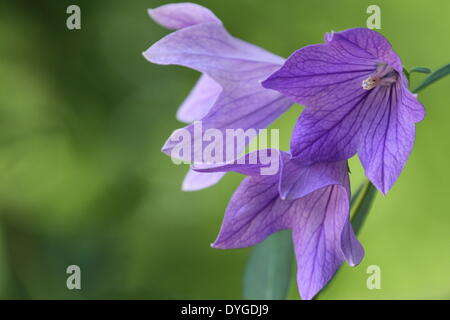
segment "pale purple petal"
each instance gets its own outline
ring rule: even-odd
[[[222,91],[213,107],[202,120],[203,133],[209,129],[217,129],[226,137],[226,129],[256,130],[265,128],[269,125],[292,105],[292,101],[275,91],[262,88],[260,82],[277,69],[283,63],[283,59],[260,48],[230,36],[221,24],[207,23],[179,30],[167,36],[156,43],[145,52],[144,56],[151,62],[162,64],[177,64],[195,69],[209,76],[222,86]],[[205,142],[202,134],[194,135],[194,125],[185,128],[191,136],[191,154],[185,154],[182,160],[195,163],[210,142]],[[229,160],[237,157],[255,134],[248,139],[237,141],[232,155],[224,149],[224,156]],[[173,156],[172,151],[179,141],[172,135],[165,144],[162,151],[169,155]],[[231,144],[230,140],[220,141],[223,147]]]
[[[298,269],[297,278],[300,294],[303,299],[311,299],[331,278],[344,259],[344,249],[346,258],[352,263],[363,256],[350,250],[346,242],[341,244],[341,238],[348,240],[343,235],[349,216],[349,196],[345,187],[338,185],[328,186],[315,191],[302,198],[294,200],[282,200],[277,192],[278,182],[277,176],[251,176],[244,179],[232,198],[227,208],[219,235],[212,247],[224,249],[240,248],[254,245],[262,241],[272,233],[285,229],[292,229]]]
[[[179,108],[177,112],[177,119],[182,122],[189,123],[193,122],[197,120],[201,120],[210,110],[216,101],[222,90],[221,86],[206,74],[202,74],[197,83],[190,93],[186,99]]]
[[[282,169],[280,187],[280,196],[284,199],[293,200],[305,196],[310,193],[323,187],[334,184],[346,185],[348,179],[347,166],[347,162],[343,161],[332,163],[320,163],[314,164],[308,167],[304,167],[298,159],[292,159],[283,164]]]
[[[344,259],[341,248],[341,235],[348,217],[349,204],[348,203],[348,195],[344,187],[337,185],[333,185],[321,189],[312,193],[305,197],[294,201],[297,205],[296,212],[291,223],[297,263],[297,280],[300,296],[306,300],[312,299],[328,282],[333,276]]]
[[[154,9],[149,9],[148,12],[151,18],[156,22],[169,29],[182,29],[194,25],[204,23],[221,23],[221,21],[208,9],[202,6],[192,3],[177,3],[175,4],[169,4],[163,5]]]
[[[245,178],[232,197],[226,211],[222,227],[213,247],[223,249],[240,248],[254,245],[262,241],[272,233],[285,229],[292,229],[298,268],[297,278],[300,294],[303,299],[311,299],[331,278],[344,259],[351,265],[357,265],[363,257],[364,251],[354,234],[349,219],[350,188],[346,163],[325,163],[318,166],[306,167],[298,166],[295,160],[290,159],[289,154],[281,152],[280,159],[283,163],[281,175],[264,176],[258,175],[261,163],[251,165],[235,163],[213,168],[201,169],[209,172],[224,171],[235,171],[251,175]],[[279,193],[280,186],[286,186],[296,198],[292,200],[283,200]],[[294,180],[305,180],[303,184]],[[307,185],[308,181],[312,183],[313,187]],[[247,159],[249,155],[239,159]]]
[[[212,245],[215,248],[225,249],[240,248],[254,245],[262,241],[268,236],[273,233],[289,227],[287,214],[291,203],[280,200],[278,192],[278,175],[272,176],[249,176],[244,179],[232,197],[226,210],[224,220],[219,234],[216,240]]]
[[[190,169],[184,179],[182,186],[182,191],[197,191],[202,189],[207,188],[218,183],[225,174],[224,172],[203,173],[194,171],[195,170]]]
[[[364,250],[354,234],[350,221],[349,213],[350,187],[346,160],[335,163],[321,163],[306,167],[301,167],[296,159],[292,159],[283,165],[281,174],[280,191],[288,190],[290,199],[302,198],[297,200],[297,207],[292,215],[293,219],[290,224],[293,231],[294,242],[296,250],[298,267],[298,284],[301,296],[305,299],[310,299],[323,287],[334,274],[344,258],[352,266],[358,265],[364,255]]]
[[[184,130],[189,140],[187,143],[191,146],[191,153],[176,157],[191,163],[198,163],[203,161],[203,153],[206,148],[224,148],[223,153],[224,162],[231,161],[241,154],[247,144],[258,134],[257,130],[265,128],[269,125],[289,108],[293,104],[290,100],[273,91],[256,88],[248,88],[247,91],[237,91],[233,95],[226,92],[221,93],[215,105],[205,117],[201,120],[201,130],[195,130],[196,124],[192,124],[180,130]],[[175,131],[167,140],[162,149],[163,152],[170,156],[174,156],[172,151],[181,142],[177,137],[180,131]],[[207,141],[204,137],[207,130],[214,129],[218,130],[223,138],[219,144],[217,140],[211,141]],[[239,138],[227,135],[227,129],[232,129]],[[200,127],[198,123],[196,127]]]
[[[248,176],[271,175],[276,175],[278,180],[279,172],[279,168],[280,170],[283,162],[288,162],[290,157],[288,153],[280,151],[276,149],[265,149],[261,150],[258,150],[245,155],[235,160],[230,163],[218,165],[198,164],[192,166],[192,169],[198,172],[204,173],[227,172],[234,171]],[[270,172],[263,169],[268,169],[273,167],[274,171]]]
[[[213,23],[206,23],[179,30],[168,35],[154,44],[144,52],[144,56],[151,62],[165,65],[174,64],[188,67],[207,74],[224,87],[232,89],[243,89],[240,87],[255,87],[270,74],[276,70],[284,61],[282,58],[251,44],[232,37],[221,24]]]
[[[341,235],[341,249],[345,259],[347,263],[351,266],[355,266],[360,263],[364,256],[364,249],[363,247],[357,238],[354,232],[349,218],[347,220]]]

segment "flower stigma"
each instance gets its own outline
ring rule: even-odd
[[[362,81],[362,88],[365,90],[370,90],[379,85],[382,86],[387,86],[391,84],[396,82],[398,78],[398,73],[390,66],[386,64],[379,64],[375,73],[370,76],[366,79]]]

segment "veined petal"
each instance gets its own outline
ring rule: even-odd
[[[185,152],[182,157],[177,155],[180,159],[189,162],[199,162],[195,159],[202,158],[203,152],[208,145],[210,149],[223,148],[224,160],[229,161],[237,158],[251,139],[257,134],[256,130],[265,128],[290,107],[294,103],[275,91],[263,89],[260,82],[275,70],[284,62],[282,58],[258,47],[233,37],[224,29],[223,25],[216,23],[202,23],[181,29],[167,36],[156,43],[143,54],[151,62],[161,64],[177,64],[198,70],[215,81],[223,88],[214,105],[201,120],[203,132],[196,135],[194,131],[194,124],[182,129],[190,138],[191,152]],[[232,142],[226,139],[226,129],[244,131],[244,135],[251,128],[254,132],[250,133],[251,138],[238,139],[232,148],[232,152],[225,148]],[[175,131],[163,146],[162,151],[171,156],[173,149],[179,144],[179,139],[175,139],[180,133],[180,129]],[[203,133],[210,129],[219,131],[225,138],[218,142],[203,141]],[[187,121],[199,115],[188,117],[184,105],[179,117]],[[202,104],[199,113],[203,113],[208,107],[206,103]],[[188,106],[194,105],[188,101]],[[197,93],[193,98],[198,98]],[[188,111],[193,109],[186,107]]]
[[[202,6],[192,3],[176,3],[174,4],[169,4],[163,5],[154,9],[149,9],[148,12],[151,18],[156,22],[169,29],[182,29],[194,25],[204,23],[221,23],[221,21],[208,9]]]
[[[201,120],[210,110],[214,104],[220,94],[222,90],[221,86],[206,74],[202,74],[197,83],[190,93],[186,99],[179,108],[177,112],[177,119],[182,122],[189,123],[194,121]]]
[[[346,222],[343,230],[341,236],[341,249],[344,257],[347,263],[351,266],[355,266],[360,263],[364,256],[364,249],[363,247],[357,238],[354,232],[349,217]]]
[[[403,70],[401,61],[397,54],[393,51],[392,46],[386,38],[379,33],[373,30],[365,28],[353,28],[342,32],[334,33],[331,41],[332,45],[336,45],[336,49],[340,50],[345,55],[345,51],[358,58],[365,58],[367,53],[373,60],[379,63],[382,62],[392,66],[397,72],[401,73]]]
[[[220,233],[215,241],[212,245],[215,248],[225,249],[240,248],[254,245],[262,241],[268,236],[273,233],[289,227],[287,213],[291,203],[280,200],[278,192],[278,175],[271,176],[249,176],[244,179],[232,197],[226,210]]]
[[[390,65],[398,72],[402,73],[402,66],[399,58],[393,50],[389,42],[381,34],[369,29],[358,28],[336,33],[328,37],[326,43],[308,46],[293,53],[287,60],[281,69],[276,72],[263,82],[264,87],[277,90],[290,97],[296,102],[306,106],[320,107],[338,101],[357,89],[361,89],[361,81],[365,79],[376,70],[378,64],[383,63]]]
[[[358,153],[368,177],[381,192],[386,194],[398,177],[406,162],[414,141],[415,131],[415,123],[423,119],[425,112],[416,98],[406,87],[406,81],[403,76],[401,61],[387,40],[377,32],[367,29],[351,29],[326,37],[326,43],[306,47],[295,52],[280,69],[263,82],[263,86],[277,90],[306,106],[294,129],[291,142],[291,154],[306,166],[318,162],[333,162],[347,159]]]
[[[292,159],[289,161],[285,161],[282,167],[280,182],[280,196],[284,199],[292,200],[303,197],[312,192],[326,186],[335,184],[345,186],[348,184],[348,177],[346,161],[341,161],[333,163],[320,163],[314,164],[308,167],[304,167],[298,159]],[[347,194],[350,194],[349,189]]]
[[[225,174],[224,172],[202,173],[190,169],[184,179],[182,186],[182,191],[195,191],[210,187],[210,186],[214,185],[220,181],[220,180]]]
[[[190,163],[199,162],[203,161],[203,154],[206,148],[215,149],[222,149],[223,161],[226,162],[236,159],[242,152],[247,144],[258,134],[257,130],[265,128],[282,114],[292,105],[292,101],[276,92],[255,87],[240,91],[236,90],[235,92],[223,91],[210,111],[198,124],[194,123],[182,129],[177,129],[168,139],[162,149],[163,152],[170,156],[174,156]],[[180,130],[185,131],[187,141],[183,142],[191,146],[190,153],[186,153],[181,156],[173,154],[173,151],[180,142],[178,138]],[[210,129],[218,132],[222,138],[211,141],[205,139],[205,135]]]
[[[262,175],[261,169],[268,166],[273,166],[280,167],[280,162],[289,160],[289,154],[275,149],[267,149],[265,150],[259,150],[248,154],[236,160],[232,163],[214,167],[210,167],[203,165],[193,168],[203,173],[226,172],[233,171],[247,175],[233,195],[226,210],[220,233],[212,246],[221,249],[239,248],[254,245],[260,242],[272,233],[288,227],[288,220],[282,217],[285,215],[290,204],[280,199],[278,191],[279,179],[280,174]],[[266,160],[271,160],[270,163]]]
[[[235,171],[250,175],[245,178],[232,197],[226,211],[221,230],[212,247],[225,249],[240,248],[254,245],[262,241],[270,234],[285,229],[292,229],[298,268],[297,278],[300,294],[303,299],[311,299],[331,278],[344,259],[354,266],[363,258],[363,250],[352,230],[349,218],[350,186],[345,161],[341,163],[324,163],[321,167],[301,167],[286,152],[279,152],[279,158],[283,169],[279,175],[264,176],[259,173],[262,163],[260,161],[252,165],[235,163],[213,168],[200,169],[207,172]],[[278,189],[284,190],[285,184],[296,198],[287,200],[281,199]],[[305,179],[304,184],[295,182],[296,179]],[[307,186],[307,182],[312,182],[314,187]],[[248,160],[248,155],[240,159]],[[275,156],[276,150],[271,150]],[[310,170],[310,172],[295,172]],[[323,182],[313,182],[319,179]]]
[[[405,165],[413,146],[415,135],[415,124],[416,120],[423,119],[424,111],[420,104],[400,82],[388,87],[380,88],[379,93],[381,98],[377,100],[378,104],[372,104],[368,112],[368,117],[363,123],[361,144],[359,154],[360,159],[365,169],[366,175],[377,188],[377,189],[386,194],[390,189],[399,176]]]
[[[291,139],[291,152],[293,156],[300,159],[306,166],[316,162],[331,161],[338,161],[350,158],[357,153],[361,138],[361,130],[362,124],[368,116],[368,112],[376,102],[378,95],[374,92],[365,91],[361,88],[357,92],[349,93],[346,98],[317,108],[313,107],[307,108],[303,111],[296,124]]]
[[[231,171],[240,173],[249,176],[272,175],[276,175],[277,179],[278,179],[282,163],[288,161],[290,157],[288,153],[274,149],[265,149],[252,152],[241,157],[228,164],[216,165],[197,164],[192,166],[192,169],[200,173],[206,173],[229,172]],[[273,169],[270,173],[268,169]]]
[[[283,63],[283,59],[263,49],[230,36],[221,24],[213,23],[204,23],[181,29],[168,35],[157,42],[144,52],[144,56],[151,62],[165,65],[172,64],[185,66],[207,74],[224,87],[229,87],[233,89],[261,86],[259,82],[265,78]]]
[[[241,248],[254,245],[262,241],[272,233],[285,229],[292,229],[298,269],[297,278],[300,294],[303,299],[311,299],[330,280],[345,257],[353,266],[356,259],[361,259],[362,255],[349,249],[347,224],[349,217],[349,205],[348,194],[344,187],[339,185],[330,185],[315,191],[302,198],[294,200],[281,200],[277,190],[278,180],[276,176],[252,176],[245,178],[233,196],[227,208],[219,235],[212,246],[221,249]],[[359,244],[355,238],[351,238],[353,244]]]
[[[326,284],[333,276],[344,259],[341,247],[341,235],[348,217],[349,208],[348,195],[344,187],[337,185],[331,185],[316,191],[303,198],[294,201],[297,205],[296,212],[292,217],[291,223],[297,263],[297,280],[300,296],[306,300],[312,299]]]
[[[330,41],[323,44],[311,45],[296,51],[288,58],[282,68],[277,71],[262,83],[264,87],[277,90],[290,97],[296,102],[306,106],[322,107],[349,97],[357,91],[362,90],[361,82],[376,70],[377,64],[381,61],[369,51],[362,48],[347,38],[354,32],[366,29],[353,29],[345,32],[334,33]],[[368,42],[371,46],[375,44]]]

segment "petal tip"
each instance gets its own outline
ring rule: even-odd
[[[189,186],[184,183],[183,183],[181,187],[181,191],[184,192],[191,192],[200,190],[201,189],[193,188]]]
[[[212,248],[217,249],[224,249],[217,241],[210,244],[211,249]]]
[[[309,301],[313,299],[316,294],[309,294],[311,293],[304,294],[300,294],[302,293],[299,294],[301,299],[307,301]]]
[[[327,43],[331,42],[333,40],[334,32],[335,34],[334,30],[329,31],[331,32],[326,32],[324,38],[324,42]]]
[[[365,254],[364,248],[361,246],[359,250],[361,250],[353,257],[346,257],[346,263],[351,267],[355,267],[359,265],[363,259]]]
[[[266,88],[267,89],[271,89],[271,86],[270,85],[272,81],[272,76],[269,76],[268,78],[260,82],[262,87]]]
[[[171,156],[171,152],[173,148],[170,138],[164,143],[165,144],[161,147],[160,151],[165,154],[169,156]]]

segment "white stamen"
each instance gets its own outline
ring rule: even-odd
[[[365,90],[370,90],[374,88],[377,84],[377,80],[370,76],[370,77],[362,81],[362,88]]]

